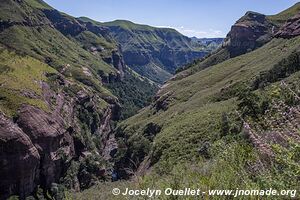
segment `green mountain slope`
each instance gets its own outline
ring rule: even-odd
[[[108,33],[106,29],[88,24],[80,24],[75,18],[59,12],[46,5],[44,2],[36,1],[26,1],[19,3],[12,1],[6,1],[1,5],[5,9],[1,12],[2,28],[0,35],[1,42],[5,47],[18,53],[24,55],[29,55],[51,66],[67,77],[74,78],[86,85],[95,87],[99,90],[107,90],[101,85],[111,83],[123,77],[124,71],[134,76],[126,67],[121,55],[118,51],[117,45]],[[154,89],[148,81],[140,81],[140,79],[136,79],[137,83]],[[17,13],[12,15],[15,19],[10,17],[13,12]]]
[[[132,22],[123,20],[117,20],[112,22],[98,23],[86,18],[79,18],[79,20],[95,23],[109,28],[110,31],[117,42],[121,45],[125,62],[134,70],[140,74],[156,82],[161,83],[170,78],[177,68],[203,56],[216,49],[219,46],[212,46],[208,47],[207,44],[199,43],[190,38],[184,36],[175,30],[168,28],[157,28],[145,25],[136,24]],[[219,45],[223,41],[218,41]]]
[[[147,174],[140,186],[153,188],[168,187],[184,188],[188,186],[206,191],[212,189],[227,188],[231,189],[242,188],[256,188],[260,189],[272,187],[278,189],[285,187],[299,189],[299,181],[293,178],[298,175],[300,164],[297,156],[299,152],[299,121],[298,110],[299,102],[300,36],[289,39],[273,38],[264,45],[248,53],[231,58],[221,59],[220,52],[226,49],[220,50],[203,61],[194,64],[193,68],[200,68],[206,63],[206,68],[191,73],[184,71],[178,74],[185,75],[170,80],[161,88],[152,104],[141,112],[120,124],[116,132],[120,147],[116,159],[119,172],[122,177],[128,177],[130,170],[125,170],[130,166],[138,174]],[[221,60],[211,65],[212,58]]]
[[[110,159],[117,147],[114,136],[111,131],[116,121],[130,116],[149,103],[149,99],[157,89],[157,86],[147,79],[138,75],[126,66],[117,44],[105,28],[80,22],[73,17],[55,10],[42,1],[38,0],[3,0],[0,5],[1,9],[0,20],[0,136],[1,155],[0,190],[0,199],[5,199],[12,195],[17,195],[22,199],[31,195],[42,195],[51,192],[51,188],[57,183],[60,188],[69,188],[78,191],[89,187],[101,180],[109,179],[113,163]]]

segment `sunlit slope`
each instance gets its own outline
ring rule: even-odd
[[[192,160],[197,154],[197,150],[200,144],[211,139],[215,138],[220,126],[220,119],[223,112],[227,113],[236,109],[236,90],[238,90],[238,85],[250,85],[256,76],[262,72],[268,70],[295,51],[300,49],[300,36],[289,40],[281,39],[274,39],[263,47],[244,55],[234,58],[191,75],[178,81],[169,81],[158,94],[158,99],[152,106],[145,109],[135,116],[120,124],[120,136],[130,137],[127,141],[128,147],[127,154],[130,150],[131,159],[140,160],[149,153],[153,162],[170,160],[174,163],[179,160],[185,159]],[[155,137],[150,138],[145,132],[151,121],[162,129],[157,132]],[[138,141],[142,141],[143,145],[136,145]]]

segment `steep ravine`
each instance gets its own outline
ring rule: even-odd
[[[252,88],[251,82],[261,74],[261,77],[271,67],[277,68],[284,67],[284,63],[292,62],[296,69],[299,62],[299,54],[292,54],[299,51],[299,14],[295,13],[284,23],[277,25],[265,15],[253,12],[247,12],[245,16],[236,22],[229,32],[221,49],[205,59],[193,64],[190,68],[179,73],[166,83],[156,95],[151,105],[144,109],[136,115],[120,123],[116,130],[116,136],[120,147],[117,153],[117,168],[120,176],[126,179],[133,173],[141,174],[152,167],[162,168],[171,160],[175,163],[184,160],[189,160],[191,156],[199,157],[196,149],[208,149],[212,142],[208,140],[218,134],[222,113],[234,112],[234,107],[237,103],[238,93],[245,84],[250,84],[246,87]],[[262,54],[267,49],[272,49],[272,54]],[[276,74],[275,69],[267,74],[272,77]],[[292,76],[290,72],[282,72],[285,77]],[[227,51],[228,55],[224,57],[219,51]],[[222,140],[222,136],[215,136],[219,139]],[[287,49],[282,53],[283,46]],[[295,4],[297,9],[300,4]]]

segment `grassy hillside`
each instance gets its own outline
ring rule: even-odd
[[[182,146],[186,140],[189,150],[194,149],[189,146],[189,141],[195,141],[197,146],[197,140],[190,139],[179,140],[180,134],[177,130],[185,134],[192,133],[184,136],[200,137],[201,133],[206,131],[200,131],[203,127],[217,127],[212,124],[209,126],[205,126],[200,123],[214,123],[210,120],[218,119],[218,117],[207,117],[211,115],[224,112],[228,106],[233,109],[235,98],[226,97],[230,100],[222,101],[216,101],[219,97],[226,98],[224,95],[239,84],[245,83],[249,84],[254,77],[258,76],[260,72],[266,71],[283,59],[299,48],[299,37],[291,40],[275,39],[271,42],[263,47],[251,53],[235,58],[229,60],[201,71],[178,81],[169,81],[167,84],[159,93],[160,98],[167,104],[166,110],[160,110],[156,111],[155,105],[149,107],[144,111],[124,122],[121,126],[124,126],[126,131],[134,133],[140,132],[140,136],[146,123],[153,122],[162,126],[163,128],[154,144],[158,144],[157,140],[165,136],[175,142],[180,142]],[[164,145],[175,148],[175,145],[166,145],[169,141],[164,141]],[[182,148],[180,148],[180,154],[185,154]],[[195,130],[199,134],[192,134]],[[165,148],[164,154],[169,151]],[[210,134],[204,134],[207,138]],[[178,156],[177,152],[173,152],[174,154]],[[173,158],[169,154],[167,157]],[[265,59],[270,57],[273,59]],[[284,52],[281,51],[285,48]]]
[[[244,87],[252,88],[254,80],[273,68],[283,67],[283,63],[289,61],[296,51],[299,60],[300,36],[289,40],[281,39],[274,39],[263,47],[244,55],[226,61],[179,80],[169,81],[158,94],[158,98],[152,105],[133,117],[121,123],[116,133],[123,147],[119,152],[121,166],[131,165],[128,159],[134,162],[133,168],[144,159],[149,159],[154,170],[144,179],[147,187],[165,187],[174,184],[180,188],[191,184],[205,190],[209,188],[220,188],[249,187],[262,188],[270,186],[280,188],[281,184],[287,187],[294,187],[298,184],[292,178],[300,167],[298,160],[281,160],[284,156],[280,152],[286,151],[290,148],[291,154],[296,155],[298,151],[292,144],[299,145],[296,140],[290,137],[290,147],[276,146],[272,146],[276,159],[272,164],[266,164],[264,171],[257,171],[258,174],[252,177],[250,168],[254,166],[256,162],[266,162],[258,147],[254,148],[251,139],[247,138],[241,119],[235,112],[241,108],[241,98],[245,98],[249,95],[239,96]],[[287,91],[277,81],[284,79],[291,85],[296,85],[300,75],[295,69],[292,76],[288,75],[275,79],[268,84],[252,90],[261,95],[257,103],[260,104],[266,96],[272,98],[268,94]],[[245,114],[244,120],[256,127],[262,119],[254,119]],[[290,175],[279,175],[279,165],[284,165],[285,174],[290,173]],[[270,127],[268,126],[256,133],[262,137]],[[156,176],[163,176],[166,178],[158,182],[154,182]],[[293,162],[296,168],[290,169],[288,162]],[[159,127],[159,129],[148,129],[149,125]],[[278,98],[285,99],[280,94],[279,97],[273,97],[274,102]],[[191,172],[189,163],[193,163],[193,169]],[[278,154],[276,148],[281,150]],[[178,174],[184,173],[183,177]],[[120,167],[120,172],[124,168]]]
[[[211,189],[262,189],[271,188],[280,190],[284,188],[299,190],[299,180],[295,179],[299,174],[300,165],[299,160],[299,116],[292,120],[294,114],[288,113],[287,118],[283,118],[284,113],[294,109],[299,110],[299,104],[300,56],[300,36],[289,40],[283,39],[275,39],[266,45],[250,53],[229,60],[196,73],[181,80],[170,81],[159,93],[159,98],[149,107],[122,123],[117,130],[120,147],[118,155],[120,159],[120,176],[123,172],[132,173],[127,166],[137,171],[133,174],[135,178],[127,183],[118,182],[107,184],[102,184],[75,195],[75,199],[88,197],[92,199],[99,195],[100,187],[102,197],[109,199],[122,199],[122,196],[112,196],[110,192],[113,188],[120,188],[122,192],[127,187],[132,189],[159,188],[198,188],[205,192]],[[227,196],[209,196],[205,194],[202,198],[213,199],[227,199]],[[290,199],[292,195],[288,196],[272,196],[272,199]],[[257,196],[239,196],[240,199],[257,199]],[[155,199],[173,199],[168,196],[161,195]],[[181,196],[175,199],[194,199],[194,197]],[[257,88],[255,84],[256,80],[261,80],[262,85]],[[142,163],[138,170],[136,166]],[[267,78],[266,73],[272,76]],[[266,78],[260,79],[261,75]],[[130,158],[130,162],[125,161]],[[138,178],[142,174],[146,174]]]
[[[293,6],[275,15],[268,16],[269,20],[270,20],[276,24],[277,25],[279,25],[283,23],[288,19],[292,17],[297,13],[300,11],[300,4],[299,2],[297,3]]]
[[[89,26],[85,24],[81,24],[73,17],[55,10],[42,1],[36,0],[27,0],[18,3],[10,0],[5,0],[1,6],[3,8],[0,17],[3,28],[0,33],[0,39],[4,49],[8,49],[15,52],[19,55],[32,57],[50,66],[67,77],[73,79],[93,88],[98,91],[104,96],[114,96],[105,88],[108,87],[112,88],[116,80],[109,79],[118,79],[119,74],[118,70],[128,70],[123,63],[123,69],[116,69],[112,59],[112,53],[119,51],[116,43],[106,30],[98,26]],[[148,89],[145,98],[149,98],[156,90],[150,83],[132,77],[135,84]],[[144,103],[135,104],[136,100],[130,102],[129,107],[135,107],[128,109],[131,115],[143,106]],[[126,72],[127,76],[133,76],[130,72]],[[113,84],[110,86],[103,86],[103,84]],[[121,97],[126,99],[126,95]]]
[[[47,107],[44,101],[41,100],[42,91],[38,81],[36,80],[44,81],[48,80],[44,73],[57,73],[54,69],[43,63],[33,58],[27,56],[25,57],[19,56],[14,53],[8,51],[1,46],[0,53],[0,57],[2,61],[0,67],[0,75],[1,79],[0,83],[1,87],[0,98],[0,111],[4,112],[11,116],[15,114],[20,105],[24,103],[37,106],[43,109],[47,110]],[[29,95],[37,97],[35,98],[29,97],[31,96]]]

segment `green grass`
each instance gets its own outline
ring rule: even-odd
[[[297,3],[293,6],[288,9],[285,10],[275,15],[268,16],[268,19],[277,25],[283,24],[286,20],[292,17],[297,14],[300,10],[300,4],[299,2]]]
[[[46,3],[42,2],[39,0],[27,0],[19,2],[18,2],[11,0],[6,0],[2,2],[1,3],[1,7],[0,20],[14,22],[27,22],[33,24],[37,24],[41,23],[48,24],[48,21],[42,18],[41,16],[43,15],[41,11],[38,9],[52,9]],[[31,16],[28,19],[27,16]]]
[[[100,183],[97,185],[93,187],[79,193],[73,192],[67,192],[66,195],[66,200],[95,200],[102,199],[111,200],[109,199],[118,200],[122,200],[125,198],[121,195],[117,196],[112,195],[112,191],[114,188],[118,188],[122,191],[125,191],[126,186],[127,187],[138,188],[138,183],[125,181],[121,181],[117,182],[110,182]]]
[[[61,67],[64,65],[69,64],[73,67],[87,66],[96,73],[98,69],[102,71],[106,74],[115,73],[114,69],[100,59],[81,48],[74,42],[68,39],[63,35],[59,32],[51,27],[45,26],[41,29],[21,26],[14,26],[4,30],[0,35],[2,43],[14,49],[21,53],[28,54],[39,59],[44,61],[46,57],[52,60],[52,65],[57,68]]]
[[[43,1],[39,0],[25,0],[26,4],[27,3],[31,6],[35,8],[42,9],[52,9],[48,4]]]
[[[81,43],[85,49],[88,49],[92,47],[100,48],[102,47],[106,50],[110,50],[110,51],[117,48],[115,44],[109,42],[104,38],[102,36],[96,35],[93,33],[89,31],[85,31],[79,34],[79,35],[75,37]]]
[[[0,82],[1,88],[0,99],[0,107],[3,112],[10,116],[14,115],[19,107],[24,103],[37,106],[47,111],[47,107],[45,103],[42,99],[42,92],[40,84],[40,81],[46,81],[45,73],[56,73],[56,70],[41,62],[33,58],[26,56],[24,57],[18,56],[14,53],[2,49],[0,55],[1,60],[2,60],[0,68],[2,69],[0,75]],[[30,98],[25,96],[24,93],[31,93],[37,98]]]

